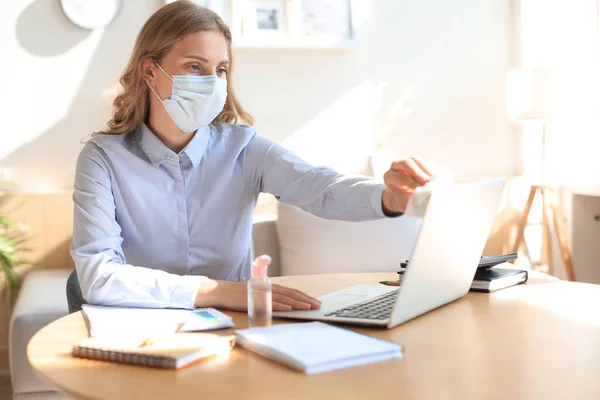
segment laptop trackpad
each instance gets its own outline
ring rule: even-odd
[[[366,300],[372,296],[369,295],[337,293],[339,294],[330,295],[329,297],[323,297],[319,299],[325,303],[328,308],[331,307],[343,306],[360,302]]]
[[[347,306],[348,305],[358,303],[376,297],[393,290],[398,289],[395,287],[380,285],[356,285],[351,287],[319,297],[322,302],[322,309],[335,309]]]

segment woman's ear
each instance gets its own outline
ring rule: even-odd
[[[144,59],[140,67],[141,69],[141,73],[142,77],[147,83],[152,85],[156,76],[155,74],[155,70],[156,66],[154,61],[149,59]]]

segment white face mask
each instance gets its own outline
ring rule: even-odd
[[[192,132],[211,123],[219,114],[223,109],[227,96],[227,81],[214,75],[205,76],[187,75],[175,75],[172,77],[163,70],[161,66],[157,64],[161,71],[172,80],[172,94],[170,99],[161,99],[155,90],[148,84],[150,88],[164,106],[168,114],[179,128],[185,132]]]

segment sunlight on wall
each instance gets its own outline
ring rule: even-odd
[[[508,112],[510,119],[521,120],[523,148],[523,174],[533,182],[542,183],[543,179],[542,156],[542,129],[546,129],[546,171],[545,183],[555,186],[561,184],[574,185],[588,181],[597,182],[600,175],[600,166],[595,162],[589,162],[597,157],[595,153],[600,144],[600,74],[595,70],[584,69],[572,70],[555,70],[550,86],[535,97],[545,97],[541,102],[546,104],[534,104],[532,109],[532,96],[530,76],[524,71],[510,71],[509,80]]]
[[[552,184],[577,185],[592,184],[596,185],[600,184],[600,162],[598,162],[598,150],[600,146],[600,68],[597,64],[588,68],[569,69],[563,70],[558,77],[557,90],[557,106],[559,111],[557,117],[548,127],[548,146],[547,156],[549,161],[547,171]]]
[[[413,88],[409,86],[402,90],[388,110],[383,97],[387,95],[386,90],[395,93],[393,89],[389,90],[388,82],[371,79],[367,79],[357,85],[346,94],[339,98],[283,141],[283,145],[293,150],[304,159],[312,163],[330,166],[340,170],[361,173],[370,172],[366,164],[368,157],[375,154],[387,145],[390,139],[397,135],[401,130],[399,126],[400,121],[409,117],[412,111],[406,104],[415,96]],[[388,169],[389,163],[386,159],[382,168]],[[375,173],[381,171],[378,163]],[[376,177],[382,174],[376,173]]]
[[[553,106],[552,118],[546,121],[546,183],[563,190],[575,186],[597,186],[600,182],[600,165],[597,150],[600,146],[600,106],[599,102],[600,88],[598,81],[600,77],[599,53],[600,47],[598,0],[515,0],[520,6],[519,35],[516,39],[520,51],[516,58],[520,60],[519,67],[525,69],[552,69],[555,79],[552,90]],[[542,124],[538,122],[528,122],[522,125],[522,158],[523,175],[531,182],[540,183],[542,172]],[[555,235],[551,232],[551,264],[557,276],[563,277],[562,259]],[[530,250],[537,252],[541,245],[541,227],[534,225],[525,230]],[[539,195],[534,202],[530,216],[530,222],[539,224],[543,212]],[[569,200],[562,197],[560,203],[568,230],[572,219],[572,211]],[[508,109],[509,113],[518,114],[518,107],[527,105],[525,101],[520,104],[514,103],[515,109]],[[528,82],[521,82],[523,88]],[[538,254],[532,254],[534,260]]]
[[[362,1],[352,1],[351,7],[352,23],[352,27],[354,30],[359,29],[365,25],[371,15],[371,11],[372,5],[370,1],[360,0]]]
[[[598,17],[596,0],[520,0],[521,6],[521,51],[522,65],[529,68],[566,67],[578,67],[597,62],[597,52],[592,50],[597,49],[598,38],[597,21]]]
[[[400,90],[396,100],[392,104],[388,112],[373,122],[377,127],[377,131],[374,139],[375,143],[374,152],[386,146],[393,137],[397,136],[401,128],[398,126],[401,121],[409,117],[413,112],[409,104],[411,99],[416,98],[415,90],[412,86],[408,86]],[[385,110],[383,106],[383,99],[384,91],[388,86],[387,82],[380,82],[377,86],[377,97],[378,101],[376,104],[375,112],[380,113]]]
[[[0,135],[0,171],[4,171],[6,178],[17,184],[20,191],[31,192],[42,192],[72,188],[76,158],[82,147],[81,140],[104,127],[111,110],[111,86],[125,66],[136,36],[148,16],[159,7],[155,0],[124,2],[117,18],[106,29],[88,30],[80,28],[69,21],[62,11],[60,2],[51,0],[31,0],[5,3],[0,14],[0,37],[2,52],[11,63],[0,63],[0,76],[5,77],[2,87],[10,96],[1,96],[3,131]]]
[[[574,180],[584,176],[593,177],[585,169],[581,175],[571,166],[583,157],[588,160],[589,148],[597,148],[600,138],[597,130],[600,119],[600,75],[595,68],[580,68],[578,69],[539,69],[513,70],[508,73],[507,92],[507,112],[510,119],[520,124],[522,130],[523,152],[526,156],[523,161],[523,174],[533,182],[550,184],[555,186],[562,183],[572,184]],[[544,181],[544,172],[542,166],[542,133],[545,126],[546,132],[546,176]]]
[[[506,101],[507,117],[512,120],[515,120],[521,117],[531,105],[533,99],[532,88],[533,84],[531,75],[521,70],[513,69],[507,73],[507,94]]]
[[[553,183],[571,186],[600,185],[600,164],[598,152],[600,148],[600,121],[594,121],[581,117],[570,120],[558,121],[548,128],[548,147],[547,156],[549,160],[547,172]]]
[[[81,85],[86,74],[87,66],[99,43],[104,33],[101,29],[90,33],[87,37],[63,54],[52,57],[43,57],[26,52],[16,39],[10,40],[8,51],[19,56],[12,60],[18,68],[12,76],[26,77],[26,79],[7,79],[2,83],[7,93],[18,93],[18,96],[8,98],[4,96],[2,108],[6,110],[10,109],[9,113],[3,114],[3,125],[19,127],[18,135],[3,135],[0,151],[0,159],[4,157],[25,143],[35,140],[50,126],[54,125],[64,118],[68,113],[77,90]],[[20,104],[11,103],[16,99],[20,99]]]
[[[375,98],[376,88],[372,81],[368,80],[360,83],[305,124],[297,129],[294,133],[284,140],[282,144],[294,151],[309,162],[320,165],[328,165],[336,169],[362,171],[364,168],[364,159],[373,147],[374,130],[373,125],[373,109],[369,104],[369,100]]]
[[[557,103],[558,113],[557,118],[565,120],[585,120],[592,121],[600,119],[600,65],[595,63],[587,65],[582,63],[578,68],[568,68],[561,70],[557,77]]]
[[[520,29],[521,33],[521,62],[523,68],[551,68],[554,72],[554,86],[549,94],[554,102],[552,120],[547,122],[547,170],[550,183],[572,185],[584,182],[599,184],[600,166],[597,161],[597,150],[600,138],[600,127],[598,123],[600,116],[600,81],[598,7],[598,0],[579,0],[575,1],[555,0],[519,0],[521,7]],[[525,173],[539,176],[541,145],[541,140],[534,140],[535,136],[540,136],[541,124],[536,126],[524,127],[524,163]]]

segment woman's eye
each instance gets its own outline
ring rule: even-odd
[[[222,75],[227,73],[227,70],[223,68],[219,68],[221,69],[217,69],[217,73],[218,75]]]
[[[193,64],[188,67],[188,68],[193,71],[195,72],[200,71],[200,67],[197,65]]]

